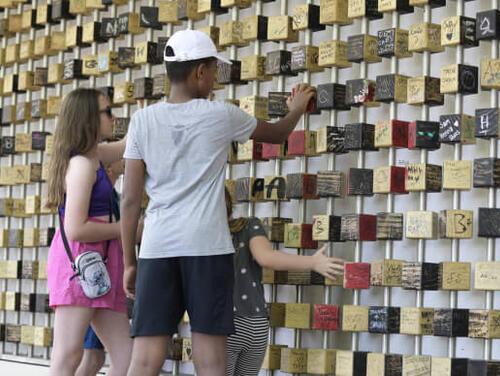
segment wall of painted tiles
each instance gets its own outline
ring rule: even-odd
[[[404,239],[400,241],[353,241],[329,243],[328,253],[357,262],[370,262],[386,258],[424,262],[460,261],[472,263],[471,291],[418,291],[386,287],[373,287],[361,290],[346,289],[339,287],[273,285],[265,286],[268,302],[296,302],[346,305],[486,309],[498,308],[498,293],[474,290],[474,263],[495,260],[495,240],[477,237],[479,207],[496,207],[496,191],[492,188],[475,188],[468,190],[444,190],[438,193],[414,192],[404,195],[346,196],[342,198],[324,198],[317,200],[299,200],[237,204],[236,215],[277,216],[293,219],[294,223],[313,223],[313,215],[390,212],[403,213],[406,220],[408,211],[426,210],[438,213],[446,209],[473,210],[473,237],[469,239]],[[409,58],[385,58],[376,63],[354,63],[346,69],[326,68],[319,72],[302,72],[293,77],[275,75],[268,81],[251,80],[245,85],[229,85],[215,92],[215,99],[239,99],[252,95],[267,96],[269,91],[289,91],[298,82],[308,82],[315,86],[331,82],[345,84],[347,80],[363,78],[374,80],[380,75],[394,73],[415,77],[425,75],[441,78],[441,69],[444,65],[462,63],[479,67],[481,58],[491,57],[498,58],[498,42],[480,41],[477,47],[467,48],[447,46],[439,53],[415,53]],[[381,148],[377,151],[351,151],[345,154],[327,154],[261,162],[254,161],[228,166],[228,179],[277,175],[335,170],[348,174],[350,168],[374,168],[391,165],[404,167],[412,163],[428,163],[443,166],[445,160],[467,160],[497,156],[497,143],[495,139],[477,139],[475,145],[443,144],[436,150]],[[270,342],[301,348],[330,348],[392,353],[487,359],[497,359],[499,351],[497,342],[485,339],[362,333],[278,328],[270,330]],[[350,25],[329,25],[322,31],[302,30],[298,32],[298,42],[251,41],[247,46],[228,46],[223,54],[238,61],[255,54],[266,56],[268,52],[304,45],[318,46],[329,39],[347,41],[349,36],[360,34],[377,35],[378,31],[396,27],[407,30],[422,22],[440,24],[446,17],[461,15],[475,18],[477,12],[498,8],[498,1],[459,1],[448,1],[445,7],[416,7],[412,13],[386,12],[381,19],[355,18]],[[269,3],[258,1],[243,10],[232,6],[226,14],[207,13],[202,20],[163,25],[160,30],[145,29],[134,35],[130,34],[66,51],[1,65],[0,76],[5,80],[8,75],[31,71],[73,58],[79,59],[147,41],[155,41],[184,27],[199,28],[224,25],[228,21],[242,20],[253,15],[277,16],[293,15],[296,7],[306,2],[277,0]],[[352,107],[350,111],[323,111],[318,115],[306,116],[296,130],[318,130],[327,126],[340,126],[360,122],[374,124],[379,121],[393,119],[408,121],[422,120],[439,121],[441,115],[462,113],[474,116],[477,108],[498,108],[497,91],[480,90],[478,94],[464,96],[445,94],[443,105],[434,107],[392,103],[373,107]],[[115,86],[128,81],[164,73],[162,64],[144,64],[135,69],[128,68],[119,73],[104,73],[86,80],[75,80],[2,96],[0,104],[4,111],[8,106],[63,95],[78,86]],[[45,25],[38,29],[32,27],[2,38],[2,47],[7,53],[8,47],[78,26],[131,12],[140,13],[140,6],[160,7],[160,0],[126,2],[100,10],[95,9],[71,19]],[[0,357],[46,362],[50,355],[47,347],[3,340]],[[49,328],[54,320],[52,314],[0,310],[0,323]],[[0,218],[5,230],[56,227],[54,214],[37,212],[24,218],[9,216]],[[0,129],[2,137],[37,131],[53,132],[56,118],[24,120],[16,124],[8,122]],[[45,279],[0,279],[0,291],[47,294]],[[49,248],[45,247],[5,247],[0,249],[0,260],[34,260],[44,262]],[[33,182],[28,184],[5,185],[0,188],[0,197],[23,199],[36,195],[43,196],[46,191],[46,183]],[[1,156],[1,168],[44,162],[51,158],[44,151]],[[0,1],[0,6],[13,5],[3,10],[3,18],[12,22],[15,16],[43,4],[37,0],[30,3]],[[119,117],[128,117],[139,107],[133,102],[118,106],[114,111]],[[167,362],[166,369],[173,368],[174,372],[193,373],[190,362]],[[182,336],[189,336],[188,326],[183,324],[180,331]],[[285,248],[287,252],[297,253],[297,248]],[[311,254],[312,250],[299,250],[304,254]],[[278,375],[281,371],[261,371]],[[74,7],[86,3],[74,1]],[[276,248],[285,249],[282,242]]]

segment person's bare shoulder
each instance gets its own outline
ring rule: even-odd
[[[80,179],[85,178],[95,178],[95,173],[99,166],[99,163],[96,159],[81,155],[77,155],[70,159],[67,171],[67,178],[79,177]]]

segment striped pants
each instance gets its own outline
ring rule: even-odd
[[[268,318],[264,317],[250,317],[234,316],[235,333],[227,338],[227,361],[226,376],[256,376],[260,371],[267,346],[269,325]]]

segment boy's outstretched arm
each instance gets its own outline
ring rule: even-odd
[[[135,282],[137,263],[135,251],[136,239],[136,232],[141,212],[141,206],[145,177],[145,165],[143,161],[139,159],[126,159],[122,196],[121,199],[121,236],[123,251],[124,271],[123,284],[126,295],[131,298],[135,298]]]
[[[307,84],[300,84],[295,87],[295,95],[288,98],[287,103],[290,112],[282,119],[275,123],[271,123],[261,120],[259,120],[256,128],[251,137],[254,141],[278,144],[285,142],[290,134],[293,130],[303,114],[306,112],[309,102],[315,97],[316,93],[315,88]]]

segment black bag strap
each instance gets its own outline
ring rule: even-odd
[[[76,272],[76,267],[75,263],[67,237],[65,231],[63,221],[60,210],[59,209],[58,213],[60,229],[61,235],[66,253],[70,261],[72,269]],[[111,193],[109,204],[109,223],[112,223],[112,219],[113,213],[112,214],[113,200],[113,192]],[[105,252],[103,260],[106,263],[108,256],[108,251],[110,240],[106,240]]]

